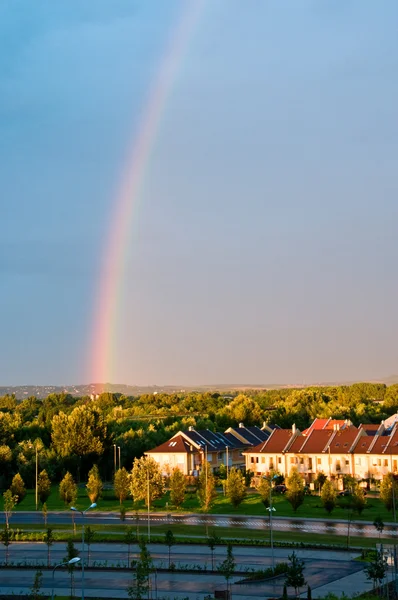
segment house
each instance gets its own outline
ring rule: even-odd
[[[242,452],[253,445],[268,438],[269,432],[258,427],[246,427],[241,422],[238,428],[229,428],[225,433],[213,432],[207,429],[198,431],[191,427],[187,430],[177,432],[171,439],[157,447],[144,453],[152,457],[160,466],[164,474],[168,474],[172,468],[177,467],[186,475],[198,475],[205,460],[209,463],[213,471],[217,470],[222,464],[231,467],[243,468],[245,464],[245,459]]]

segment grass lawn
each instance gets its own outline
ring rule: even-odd
[[[303,504],[295,514],[284,495],[276,494],[273,498],[273,504],[276,510],[275,516],[347,520],[348,515],[347,498],[339,498],[337,506],[330,516],[326,513],[318,496],[306,496]],[[264,516],[268,514],[256,493],[250,493],[239,507],[234,508],[226,497],[219,493],[209,514],[223,514],[247,516]],[[387,510],[379,498],[369,497],[367,501],[367,506],[361,515],[352,513],[353,520],[372,521],[379,515],[385,522],[393,522],[393,514]],[[96,510],[106,512],[110,511],[119,512],[120,506],[111,489],[105,489]],[[48,511],[66,511],[70,509],[59,499],[58,486],[52,486],[52,492],[47,502]],[[194,512],[201,512],[196,494],[187,494],[183,507],[179,512],[185,513]],[[28,490],[26,497],[14,510],[31,511],[35,510],[35,490]],[[158,499],[154,502],[153,511],[177,512],[172,508],[168,493],[162,498]],[[76,506],[81,509],[87,508],[90,503],[84,487],[79,487]],[[140,511],[146,511],[143,501],[135,504],[130,499],[124,503],[128,512]],[[0,510],[3,510],[3,498],[0,494]]]

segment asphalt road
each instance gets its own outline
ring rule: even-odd
[[[353,554],[342,552],[324,552],[299,549],[298,554],[305,562],[305,577],[313,590],[345,577],[356,576],[365,581],[365,576],[362,577],[363,564],[353,560]],[[169,573],[160,571],[152,575],[152,598],[201,598],[217,589],[225,589],[225,578],[215,573]],[[1,568],[0,593],[26,593],[32,584],[35,571],[24,568],[21,563],[26,560],[30,564],[39,564],[47,561],[47,549],[44,544],[34,543],[15,543],[10,546],[10,560],[21,565],[18,570]],[[121,571],[89,570],[86,565],[85,574],[85,587],[87,596],[107,597],[126,597],[126,589],[132,580],[132,573]],[[283,577],[267,583],[260,582],[247,584],[237,583],[245,577],[242,575],[233,577],[232,591],[234,600],[256,597],[269,598],[282,593]],[[208,548],[199,545],[173,546],[171,558],[179,566],[211,566],[211,556]],[[263,568],[271,564],[271,553],[269,548],[243,547],[236,546],[233,551],[237,565],[243,571],[248,568]],[[91,560],[109,564],[124,564],[127,560],[127,547],[122,544],[92,544]],[[55,590],[58,595],[69,595],[70,576],[63,570],[58,569],[55,574],[54,582]],[[168,565],[168,552],[162,544],[150,544],[149,548],[156,568]],[[54,544],[51,553],[51,562],[62,560],[65,555],[65,544]],[[52,580],[51,572],[44,570],[42,591],[51,592]],[[274,550],[276,562],[285,561],[290,550],[278,548]],[[76,594],[80,594],[81,584],[81,570],[77,569],[75,576]],[[225,548],[216,548],[216,564],[225,558]],[[138,549],[135,545],[132,549],[132,556],[136,554]]]
[[[236,527],[244,529],[255,529],[261,531],[269,530],[269,517],[234,517],[222,515],[170,515],[154,513],[150,517],[151,523],[155,525],[160,523],[194,525],[207,525],[211,527]],[[316,533],[343,536],[347,536],[348,525],[346,521],[277,517],[273,517],[273,529],[277,531],[292,532]],[[85,515],[86,524],[106,524],[110,525],[121,524],[120,518],[117,513],[104,513],[92,512]],[[18,511],[12,515],[11,526],[26,525],[38,523],[43,524],[43,518],[41,512],[22,512]],[[351,536],[370,537],[378,537],[374,526],[370,523],[356,521],[352,521],[350,525],[350,532]],[[71,512],[64,511],[48,513],[48,524],[71,524]],[[384,537],[393,537],[397,536],[398,527],[386,523],[383,534]],[[129,514],[124,525],[135,525],[137,521],[136,515]],[[140,526],[147,525],[147,516],[139,515]],[[80,523],[81,519],[80,515],[75,515],[75,522]],[[4,523],[4,513],[1,517]]]

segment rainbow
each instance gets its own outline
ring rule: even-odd
[[[116,324],[119,311],[119,305],[122,294],[126,258],[130,242],[133,219],[139,204],[141,190],[149,165],[152,151],[156,142],[162,117],[166,104],[179,70],[194,28],[204,5],[204,0],[192,0],[188,2],[184,1],[184,12],[172,34],[147,102],[139,130],[132,142],[119,188],[114,201],[114,209],[101,263],[99,283],[95,298],[92,339],[89,352],[89,380],[98,383],[105,383],[111,381],[112,361],[114,354]]]

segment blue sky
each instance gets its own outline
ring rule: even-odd
[[[136,384],[296,383],[377,378],[397,373],[398,293],[397,263],[398,37],[398,5],[394,0],[318,1],[207,0],[196,25],[164,112],[132,229],[115,340],[113,382]],[[182,13],[185,1],[80,1],[3,0],[0,4],[0,277],[1,385],[87,383],[87,363],[101,257],[126,156],[171,34]]]

